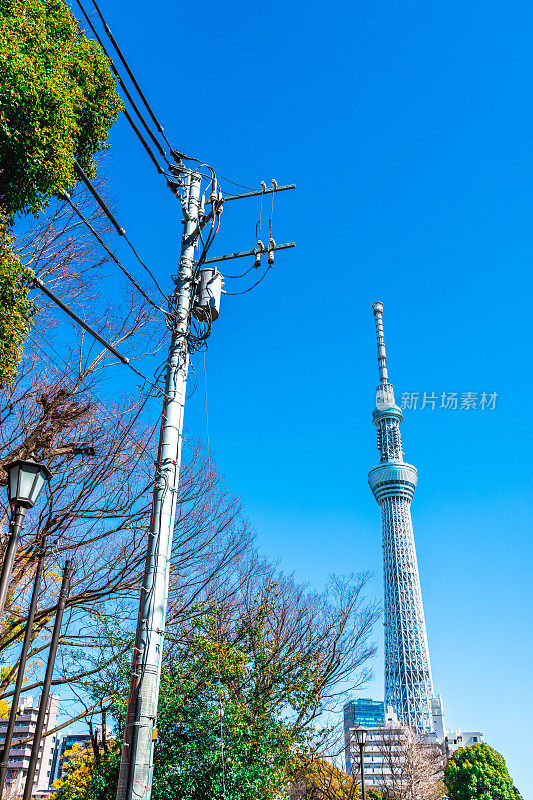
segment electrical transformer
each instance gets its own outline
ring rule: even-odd
[[[223,277],[221,273],[212,268],[205,268],[201,270],[193,311],[194,316],[199,320],[204,321],[209,320],[212,322],[217,319],[219,315],[220,303],[223,281]]]

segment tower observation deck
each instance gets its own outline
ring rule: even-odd
[[[423,732],[431,731],[431,704],[433,689],[426,630],[410,509],[417,482],[416,467],[404,462],[400,429],[403,414],[395,402],[393,385],[389,383],[383,327],[383,304],[378,302],[373,305],[376,326],[380,383],[376,392],[376,407],[373,413],[373,420],[376,425],[380,463],[369,472],[369,484],[382,512],[384,575],[385,654],[385,708],[391,706],[403,723]]]

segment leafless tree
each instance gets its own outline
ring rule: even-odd
[[[75,566],[54,686],[63,685],[97,673],[131,648],[151,510],[151,495],[161,402],[157,373],[151,383],[128,389],[123,365],[117,366],[108,352],[74,327],[66,336],[63,322],[51,305],[43,302],[27,344],[27,353],[15,385],[0,388],[0,466],[18,457],[35,456],[54,472],[43,503],[26,518],[21,548],[16,560],[5,614],[0,627],[1,660],[11,665],[0,684],[0,696],[9,698],[18,667],[18,653],[32,578],[35,550],[44,535],[49,545],[44,579],[39,599],[26,691],[41,686],[41,658],[48,646],[58,590],[58,577],[64,558],[71,557]],[[106,264],[83,225],[62,204],[18,242],[22,258],[78,312],[118,348],[125,348],[130,359],[145,359],[166,346],[166,317],[130,284],[120,286],[115,277],[112,293],[101,291],[103,270]],[[194,603],[195,597],[249,547],[252,537],[237,501],[228,494],[212,460],[206,457],[200,445],[190,440],[185,448],[179,491],[171,571],[174,616]],[[100,231],[107,227],[84,194],[76,200]],[[5,542],[9,510],[4,502],[0,523]],[[126,389],[117,392],[117,373]]]
[[[375,742],[383,764],[382,772],[374,774],[374,783],[381,793],[384,800],[440,800],[444,793],[442,782],[445,764],[445,754],[441,745],[407,727],[400,726],[383,728]]]

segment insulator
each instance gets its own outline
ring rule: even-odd
[[[213,178],[212,181],[211,186],[211,190],[210,199],[211,203],[215,203],[217,199],[218,194],[217,189],[217,182],[216,178]]]
[[[269,266],[272,266],[274,263],[274,248],[276,243],[275,242],[273,238],[269,239],[268,261]]]
[[[256,268],[260,267],[261,263],[261,253],[260,251],[256,251],[255,256],[254,267]]]

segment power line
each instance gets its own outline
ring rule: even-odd
[[[76,172],[88,189],[100,207],[104,212],[115,228],[118,234],[121,236],[125,235],[125,230],[117,221],[105,202],[104,201],[91,182],[76,158],[74,158],[74,166]]]
[[[172,147],[166,136],[163,128],[156,117],[152,109],[140,87],[136,79],[116,41],[96,1],[92,0],[95,9],[101,21],[105,31],[117,53],[121,61],[144,104],[157,129],[162,136],[168,146]]]
[[[124,437],[129,436],[134,442],[145,450],[149,443],[142,443],[131,432],[131,428],[150,398],[150,393],[147,393],[139,408],[138,412],[134,419],[127,427]],[[35,339],[33,335],[29,334],[27,338],[29,339],[33,346],[38,348],[54,367],[56,367],[62,376],[68,380],[72,380],[72,376],[68,374],[65,370],[60,368],[58,364],[52,360],[51,356],[46,351]],[[89,392],[95,401],[108,415],[109,411],[100,399],[90,387],[84,387],[83,390]],[[70,369],[72,366],[54,347],[47,339],[46,343],[59,359]],[[155,429],[159,423],[160,415],[154,424],[149,438],[150,440]]]
[[[61,192],[61,196],[66,200],[78,216],[90,230],[112,259],[122,271],[144,298],[148,302],[157,310],[162,312],[163,314],[168,315],[166,311],[156,304],[142,288],[114,254],[106,244],[95,229],[73,202],[70,196],[67,192]],[[143,264],[146,270],[148,268]]]
[[[158,282],[151,271],[140,257],[137,252],[134,246],[126,234],[124,234],[124,238],[127,243],[132,251],[136,258],[150,276],[154,282],[157,288],[163,297],[168,301],[168,296],[163,290],[160,286]]]
[[[117,221],[107,205],[75,158],[75,169],[79,176],[87,187],[101,208],[112,223],[119,235],[123,236],[137,259],[142,266],[149,275],[164,298],[167,299],[167,296],[161,288],[158,282],[151,271],[142,260],[138,254],[135,248],[127,236],[125,230]]]
[[[80,0],[76,1],[96,40],[102,49],[108,59],[110,66],[118,81],[126,97],[136,114],[161,156],[170,167],[170,164],[161,145],[153,133],[130,93],[112,59],[111,58]],[[142,135],[126,109],[124,109],[124,113],[132,128],[144,147],[155,166],[159,174],[163,174],[163,170],[159,164],[153,152]]]
[[[253,190],[253,188],[228,178],[205,162],[198,158],[181,153],[173,147],[165,134],[162,126],[154,113],[112,33],[96,1],[92,0],[94,7],[109,38],[121,61],[144,104],[155,126],[169,148],[172,156],[178,163],[183,159],[205,166],[210,170],[212,177],[216,174],[223,180],[241,188]],[[109,60],[110,67],[115,75],[126,97],[144,128],[163,159],[172,171],[173,166],[168,159],[164,150],[153,133],[130,93],[113,61],[80,0],[76,0],[79,7],[96,40]],[[159,174],[165,174],[153,152],[126,109],[124,109],[125,116],[156,168]]]
[[[124,356],[96,331],[83,320],[51,291],[37,276],[34,276],[33,281],[36,286],[42,291],[72,319],[77,323],[124,364],[128,367],[146,382],[155,388],[165,397],[165,392],[132,365],[130,359]]]

